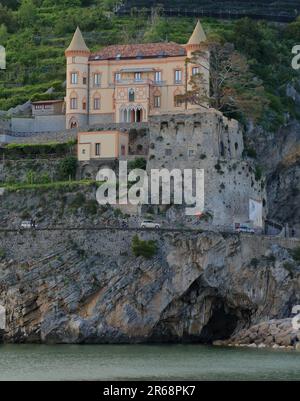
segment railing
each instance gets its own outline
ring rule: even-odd
[[[152,84],[153,82],[152,80],[148,79],[120,79],[115,82],[116,85],[123,84]]]

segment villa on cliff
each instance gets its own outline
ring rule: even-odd
[[[177,96],[186,92],[192,75],[202,73],[208,88],[209,74],[209,66],[207,60],[203,60],[197,65],[187,61],[195,51],[205,50],[204,44],[206,40],[206,36],[199,20],[187,44],[183,45],[171,42],[119,45],[112,45],[104,48],[98,52],[92,53],[87,46],[79,28],[77,28],[71,43],[65,53],[67,61],[66,112],[66,129],[79,128],[108,123],[131,123],[148,122],[150,116],[179,113],[197,109],[199,111],[199,105],[182,103],[177,100]]]

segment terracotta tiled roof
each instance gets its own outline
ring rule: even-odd
[[[168,43],[147,43],[143,44],[121,45],[112,45],[104,48],[98,52],[94,53],[90,56],[90,60],[104,60],[120,58],[122,59],[139,58],[167,57],[182,56],[186,56],[186,51],[184,47],[175,43],[172,42]]]

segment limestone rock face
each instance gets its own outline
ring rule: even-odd
[[[248,139],[257,152],[257,161],[262,166],[267,177],[267,187],[269,218],[284,224],[287,223],[295,229],[295,233],[299,238],[300,232],[300,167],[300,123],[297,121],[290,121],[276,132],[268,133],[258,128],[254,129],[247,133]]]
[[[282,319],[290,317],[293,306],[300,303],[300,267],[291,257],[288,249],[298,245],[296,241],[270,239],[266,238],[208,233],[137,233],[142,238],[156,240],[159,252],[152,259],[136,258],[131,251],[132,231],[102,231],[96,232],[74,231],[70,232],[46,232],[32,233],[0,233],[1,248],[6,252],[0,263],[0,303],[6,310],[6,329],[2,335],[5,342],[84,343],[117,343],[167,341],[186,341],[209,342],[226,339],[252,326],[271,319]],[[276,336],[276,331],[258,326],[257,331],[262,332],[258,339]],[[289,333],[278,333],[281,343],[287,343]],[[253,341],[257,342],[257,333],[253,333]]]

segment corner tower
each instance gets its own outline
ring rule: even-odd
[[[186,50],[188,60],[193,59],[193,54],[196,52],[201,52],[199,63],[195,64],[191,62],[189,63],[187,68],[189,69],[188,73],[188,77],[192,77],[193,74],[201,73],[203,75],[205,88],[208,95],[209,93],[209,81],[210,75],[209,52],[207,46],[207,38],[201,23],[199,19],[187,44],[184,46]],[[197,106],[193,105],[189,105],[189,108],[197,108]],[[187,89],[191,89],[189,84]]]
[[[66,129],[83,127],[88,125],[89,101],[89,61],[90,51],[85,42],[79,27],[77,28],[70,45],[65,52],[67,62],[66,93]]]

